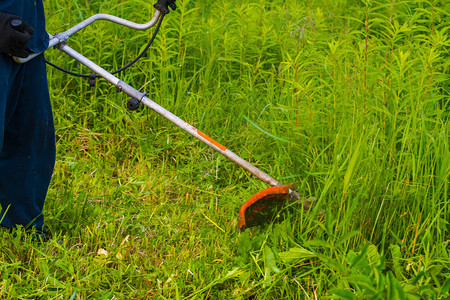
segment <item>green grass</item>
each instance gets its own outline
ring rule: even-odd
[[[237,231],[237,212],[242,202],[267,186],[146,108],[130,114],[125,108],[126,98],[103,80],[98,80],[95,88],[90,88],[86,80],[71,77],[49,68],[48,73],[57,133],[57,162],[45,209],[46,225],[54,236],[46,245],[38,245],[17,232],[14,236],[0,230],[0,299],[231,299],[311,299],[322,298],[367,299],[445,299],[450,296],[449,220],[450,210],[448,203],[450,163],[449,138],[449,1],[180,1],[178,10],[167,15],[161,32],[147,55],[119,78],[149,93],[149,97],[282,182],[293,184],[302,196],[318,198],[315,208],[307,213],[293,210],[284,221],[242,232]],[[152,33],[138,32],[100,21],[71,38],[68,44],[110,71],[135,58]],[[93,14],[108,13],[143,23],[154,14],[149,1],[112,1],[46,0],[48,32],[61,32]],[[86,74],[88,70],[55,50],[49,50],[47,59]]]

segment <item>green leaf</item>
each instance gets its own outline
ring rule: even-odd
[[[354,151],[350,162],[344,176],[344,192],[345,194],[349,186],[350,181],[357,168],[357,166],[361,156],[361,148],[364,135],[361,135],[361,137],[358,142]]]
[[[370,244],[366,244],[361,251],[361,253],[352,259],[351,263],[351,267],[355,267],[359,265],[360,264],[365,261],[367,263],[366,255],[368,251]]]
[[[263,251],[264,259],[264,278],[263,285],[266,287],[271,285],[272,283],[272,278],[271,274],[272,272],[279,273],[280,269],[276,266],[276,262],[275,257],[271,248],[266,245],[264,248],[264,253]]]
[[[271,248],[266,245],[264,249],[264,256],[265,268],[276,273],[280,273],[280,269],[276,266],[276,260],[273,252]]]
[[[310,246],[321,247],[329,248],[333,248],[331,244],[328,242],[324,240],[313,240],[306,242],[306,245]]]
[[[347,252],[346,260],[349,264],[353,264],[352,263],[356,258],[359,255],[352,250],[349,250],[348,254]]]
[[[387,278],[388,278],[387,282],[389,294],[388,298],[391,299],[399,299],[403,300],[407,298],[404,291],[398,280],[395,278],[392,272],[388,272],[388,274]]]
[[[370,245],[368,248],[367,256],[369,264],[372,267],[378,266],[380,264],[381,260],[381,259],[376,246],[374,245]]]
[[[315,257],[315,254],[312,252],[303,248],[298,247],[295,247],[291,248],[287,251],[278,253],[278,255],[283,263],[287,264],[291,264],[296,262],[302,260],[310,258]]]
[[[444,283],[442,287],[441,293],[443,294],[447,294],[450,290],[450,278],[447,278]]]
[[[353,300],[358,298],[353,294],[355,293],[349,292],[351,291],[340,289],[342,290],[332,290],[331,293],[339,297],[339,298]]]
[[[340,238],[339,239],[336,243],[335,245],[337,246],[341,244],[342,243],[343,243],[354,236],[358,235],[359,233],[360,235],[360,231],[358,230],[354,230],[356,231],[352,231],[346,234]]]
[[[413,281],[413,285],[417,285],[419,281],[425,274],[424,268],[423,265],[420,269],[419,273],[417,275],[414,279]]]
[[[390,249],[392,257],[392,268],[397,277],[403,277],[400,260],[402,259],[402,256],[400,248],[398,245],[391,245]]]
[[[347,277],[347,280],[351,283],[358,286],[362,290],[366,290],[365,294],[366,293],[367,295],[367,290],[369,290],[373,292],[377,292],[376,291],[373,280],[368,276],[361,274],[355,274]]]
[[[259,130],[266,135],[283,142],[289,143],[289,141],[285,139],[278,137],[264,130],[256,124],[253,122],[247,117],[243,115],[242,117],[253,126]]]

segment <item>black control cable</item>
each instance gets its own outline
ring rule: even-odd
[[[113,75],[121,72],[125,70],[134,64],[141,58],[145,55],[146,51],[149,49],[157,35],[160,29],[162,22],[164,18],[165,14],[161,14],[156,28],[151,38],[144,49],[143,50],[134,60],[122,67],[110,73]],[[47,60],[45,60],[46,63],[51,66],[57,69],[58,70],[73,76],[85,78],[89,78],[90,80],[90,85],[93,86],[95,85],[95,79],[100,77],[99,75],[95,74],[83,74],[71,71],[66,69],[51,62]]]
[[[176,10],[176,6],[175,1],[177,0],[158,0],[154,7],[161,12],[160,18],[153,34],[146,46],[143,50],[134,60],[122,67],[110,73],[113,75],[125,70],[137,62],[146,52],[150,48],[160,29],[164,16],[170,12],[169,7],[173,10]],[[89,78],[89,83],[91,86],[95,86],[95,80],[101,76],[94,74],[83,74],[71,71],[57,65],[47,60],[44,60],[47,64],[61,71],[73,76],[85,78]]]

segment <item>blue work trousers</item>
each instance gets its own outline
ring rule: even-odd
[[[27,228],[34,227],[38,230],[43,230],[43,208],[54,167],[55,159],[55,140],[54,125],[47,81],[46,68],[43,54],[24,64],[17,64],[9,56],[0,53],[0,201],[1,209],[0,218],[2,226],[10,228],[21,225]]]

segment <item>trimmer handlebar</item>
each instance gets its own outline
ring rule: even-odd
[[[154,26],[157,22],[162,13],[160,10],[156,10],[153,17],[149,22],[142,24],[135,23],[125,19],[111,15],[107,14],[97,14],[90,17],[76,25],[64,32],[58,33],[53,36],[49,34],[50,39],[49,42],[48,49],[57,45],[61,43],[65,43],[69,37],[84,28],[98,20],[105,20],[134,29],[139,30],[145,30],[150,28]],[[26,58],[13,57],[17,63],[24,63],[32,59],[41,54],[42,53],[32,53]]]

